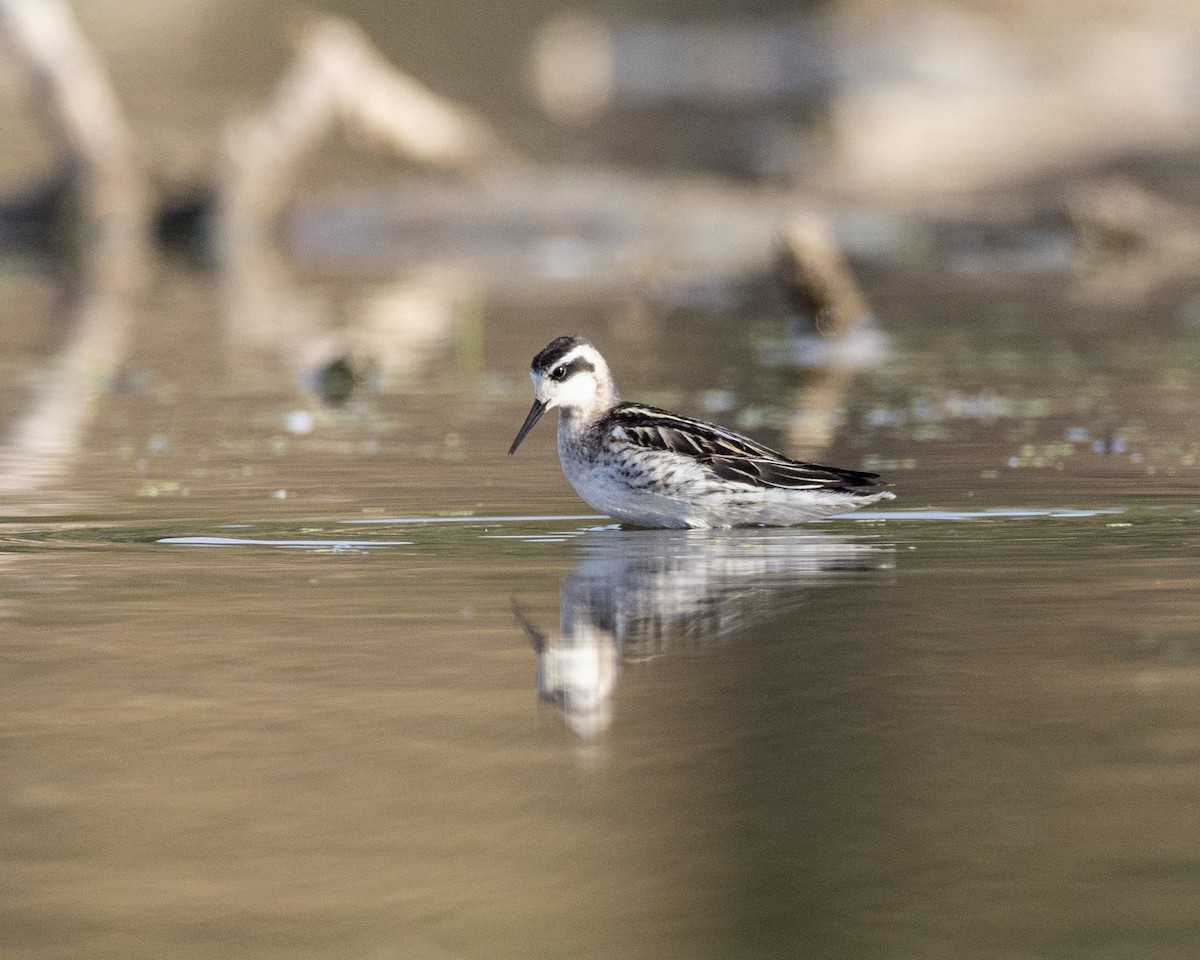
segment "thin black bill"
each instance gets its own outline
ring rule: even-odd
[[[509,457],[513,455],[525,437],[537,422],[545,411],[546,407],[546,403],[535,400],[526,419],[517,434],[508,452]]]

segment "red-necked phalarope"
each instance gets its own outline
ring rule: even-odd
[[[626,524],[643,527],[692,528],[725,528],[739,526],[788,526],[840,513],[895,496],[881,488],[878,475],[794,461],[746,437],[713,424],[681,416],[644,404],[620,402],[608,365],[589,340],[566,335],[551,342],[533,360],[530,371],[536,398],[510,449],[510,457],[546,409],[559,408],[557,446],[564,473],[579,495],[595,509]]]

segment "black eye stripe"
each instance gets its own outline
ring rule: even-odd
[[[562,382],[577,373],[584,372],[595,372],[595,367],[590,361],[583,357],[576,357],[569,364],[556,366],[549,374],[551,379]]]

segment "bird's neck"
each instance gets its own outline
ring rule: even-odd
[[[616,389],[610,379],[598,381],[596,394],[587,406],[559,407],[560,425],[571,431],[584,431],[599,421],[615,406],[620,402]]]

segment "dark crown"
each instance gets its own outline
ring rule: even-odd
[[[591,346],[590,342],[585,338],[575,335],[559,336],[536,355],[532,362],[532,369],[542,373],[548,372],[555,366],[568,354],[580,346]]]

